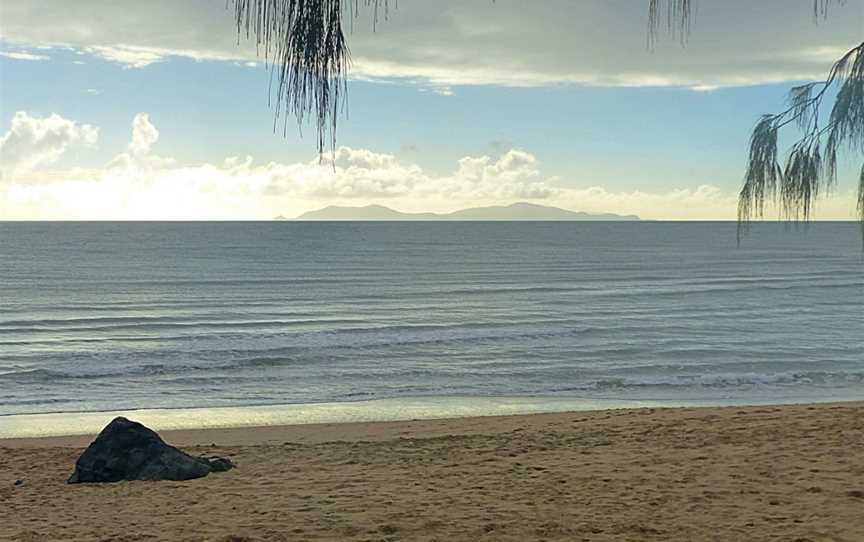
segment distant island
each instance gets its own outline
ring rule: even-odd
[[[641,219],[634,215],[620,215],[609,213],[594,213],[576,212],[553,207],[521,202],[510,205],[471,208],[444,214],[432,213],[404,213],[379,205],[371,205],[359,207],[329,206],[319,210],[307,212],[295,219],[301,221],[430,221],[434,220],[473,221],[636,221]]]

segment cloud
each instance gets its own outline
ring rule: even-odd
[[[737,203],[737,194],[726,192],[716,186],[705,184],[692,188],[680,188],[662,192],[649,192],[638,190],[627,192],[611,192],[600,186],[569,190],[563,196],[561,200],[564,206],[578,206],[586,212],[606,212],[611,209],[616,209],[623,214],[637,214],[643,217],[665,219],[733,219]]]
[[[25,51],[17,52],[4,51],[0,51],[0,56],[16,60],[31,61],[40,61],[49,60],[50,57],[43,55],[39,55],[30,53]]]
[[[646,47],[647,0],[632,1],[588,0],[577,2],[570,0],[467,2],[460,0],[403,0],[373,32],[372,15],[361,13],[350,36],[354,78],[400,80],[447,92],[457,85],[503,85],[512,87],[570,85],[613,86],[680,86],[701,90],[823,77],[838,54],[860,43],[860,22],[864,16],[864,0],[852,0],[833,7],[829,19],[817,25],[812,20],[812,0],[763,0],[759,2],[701,2],[686,49],[670,39],[661,41],[653,52]],[[246,63],[260,61],[253,43],[242,38],[239,45],[232,12],[223,3],[210,0],[153,0],[146,2],[35,0],[0,3],[0,38],[17,46],[63,45],[127,67],[142,68],[173,57]]]
[[[159,141],[159,132],[147,113],[137,113],[132,122],[131,140],[127,147],[126,152],[120,154],[107,164],[109,168],[123,168],[128,170],[141,169],[149,169],[165,167],[173,163],[173,159],[160,157],[151,154],[152,147]]]
[[[448,97],[456,95],[451,86],[447,85],[441,86],[432,86],[427,88],[423,87],[419,88],[419,92],[424,93],[430,93],[442,96]]]
[[[164,60],[167,56],[171,56],[171,52],[161,51],[154,48],[117,45],[110,46],[90,46],[83,49],[87,52],[102,59],[119,64],[127,68],[142,68]]]
[[[132,125],[132,140],[129,146],[129,151],[135,156],[142,156],[148,154],[153,146],[159,139],[159,131],[151,122],[148,114],[144,113],[139,113],[134,117]]]
[[[537,170],[535,156],[523,151],[511,150],[499,157],[467,157],[460,160],[451,174],[438,176],[429,174],[418,165],[400,161],[395,155],[340,146],[333,157],[324,154],[323,161],[317,159],[306,163],[288,164],[271,163],[255,167],[250,156],[243,160],[235,158],[226,161],[225,168],[232,176],[258,179],[263,193],[269,196],[298,197],[325,200],[361,201],[406,198],[410,199],[443,198],[452,201],[471,201],[488,199],[507,200],[514,198],[529,199],[544,199],[556,192]]]
[[[13,116],[10,129],[0,139],[0,168],[4,173],[16,170],[29,170],[38,166],[55,162],[71,145],[94,145],[98,138],[98,128],[66,119],[56,114],[42,118],[32,116],[20,110]]]
[[[572,179],[566,185],[558,177],[544,173],[542,164],[531,151],[500,146],[490,155],[466,156],[455,162],[449,172],[435,174],[394,154],[347,147],[338,148],[334,156],[315,157],[306,162],[257,164],[252,157],[229,157],[220,164],[179,165],[172,159],[153,155],[160,133],[147,113],[137,113],[131,124],[131,139],[126,148],[103,168],[31,169],[35,165],[49,166],[68,144],[95,142],[97,130],[54,115],[43,120],[19,111],[0,148],[5,160],[8,153],[25,157],[30,169],[15,169],[0,185],[0,219],[126,219],[157,220],[268,219],[277,215],[292,216],[327,205],[361,205],[380,203],[408,212],[447,212],[467,207],[508,204],[519,201],[531,201],[578,211],[635,214],[652,219],[735,219],[737,195],[706,183],[661,192],[617,191]],[[853,218],[855,202],[852,190],[819,201],[819,218]]]

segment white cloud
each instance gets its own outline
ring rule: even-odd
[[[546,86],[568,84],[603,86],[679,86],[700,89],[759,84],[822,77],[839,54],[860,43],[860,22],[864,16],[864,0],[850,0],[833,8],[830,18],[816,26],[812,19],[812,0],[762,0],[758,2],[701,2],[687,48],[681,47],[672,40],[662,40],[653,52],[646,48],[647,1],[571,0],[468,2],[461,0],[402,0],[373,33],[371,19],[358,18],[349,37],[354,62],[352,76],[363,79],[398,79],[441,90],[460,85]],[[0,3],[0,38],[23,47],[46,45],[70,46],[124,66],[142,68],[175,56],[204,60],[230,60],[237,63],[260,62],[254,43],[241,38],[239,45],[232,11],[214,0],[152,0],[145,2],[33,0]],[[110,19],[111,25],[98,23]]]
[[[149,115],[145,113],[138,113],[133,120],[132,140],[129,146],[129,151],[136,156],[142,156],[149,153],[151,148],[159,139],[159,132],[150,120]]]
[[[605,212],[611,209],[616,209],[623,214],[638,214],[642,217],[664,219],[734,219],[737,202],[737,194],[726,192],[715,186],[706,184],[692,188],[681,188],[658,193],[638,190],[627,192],[611,192],[600,186],[570,190],[562,197],[562,203],[566,206],[580,206],[586,212]]]
[[[424,93],[428,92],[434,94],[447,97],[456,95],[451,86],[447,85],[440,86],[422,87],[419,90],[419,92]]]
[[[160,133],[146,113],[138,113],[132,123],[131,140],[126,149],[102,169],[16,169],[0,186],[0,219],[267,219],[277,215],[292,216],[331,204],[349,205],[382,204],[407,212],[447,212],[466,207],[509,204],[518,201],[531,201],[578,211],[634,214],[653,219],[735,219],[737,195],[708,184],[660,192],[614,191],[572,178],[566,187],[560,179],[543,173],[543,167],[535,155],[526,150],[508,149],[494,155],[467,156],[457,161],[449,173],[434,174],[393,154],[343,147],[322,161],[317,157],[305,162],[256,164],[252,157],[226,159],[222,164],[179,165],[171,159],[153,155]],[[71,142],[95,142],[97,129],[55,116],[40,120],[19,112],[0,147],[4,154],[23,147],[14,141],[26,141],[31,164],[48,164]],[[853,218],[856,200],[850,190],[819,201],[819,218]]]
[[[147,113],[137,113],[132,122],[131,140],[127,147],[126,152],[120,154],[108,164],[108,168],[120,168],[132,171],[166,167],[174,162],[172,158],[164,158],[151,154],[152,147],[158,142],[160,134]]]
[[[44,55],[40,55],[29,53],[25,51],[14,52],[6,51],[0,51],[0,56],[16,60],[31,61],[41,61],[48,60],[51,58]]]
[[[117,63],[129,68],[142,68],[164,60],[171,53],[167,53],[154,48],[117,45],[111,46],[94,46],[86,47],[85,51],[105,60]]]
[[[10,129],[0,138],[0,168],[5,174],[17,170],[29,170],[41,165],[55,162],[71,145],[94,145],[98,138],[98,128],[66,119],[56,114],[46,117],[34,117],[20,110],[13,116]]]
[[[833,63],[843,56],[850,48],[831,46],[819,46],[817,47],[808,47],[785,54],[786,58],[801,58],[820,63]]]

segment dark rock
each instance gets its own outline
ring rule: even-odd
[[[201,460],[202,459],[208,462],[211,468],[212,472],[224,472],[235,468],[235,465],[230,459],[221,457],[213,456],[201,456]]]
[[[20,479],[19,479],[14,482],[15,487],[16,486],[20,486],[24,484],[24,481]]]
[[[213,467],[214,460],[195,457],[165,443],[158,434],[141,424],[119,416],[101,431],[95,440],[77,460],[74,472],[67,483],[84,483],[115,482],[127,480],[144,480],[151,481],[166,480],[179,481],[203,477],[215,470],[227,470],[226,464],[233,466],[230,461],[219,458],[218,468]]]

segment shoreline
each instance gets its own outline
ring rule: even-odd
[[[590,541],[705,542],[721,539],[766,542],[780,540],[857,540],[864,531],[864,448],[864,401],[847,403],[609,410],[431,420],[172,431],[161,433],[165,440],[194,454],[209,453],[231,457],[237,469],[186,482],[140,482],[71,486],[64,483],[89,436],[0,442],[0,540],[164,540],[261,542],[266,540],[427,541]]]
[[[279,444],[289,440],[293,443],[312,444],[326,443],[333,435],[340,435],[339,440],[352,441],[367,438],[376,441],[398,438],[410,433],[412,438],[433,438],[443,435],[470,433],[487,428],[499,428],[520,420],[552,420],[562,417],[583,416],[606,419],[613,416],[637,416],[647,413],[676,413],[699,415],[721,415],[726,412],[765,409],[799,409],[864,408],[864,400],[833,400],[821,402],[681,405],[649,405],[600,408],[566,409],[547,411],[441,417],[399,418],[376,420],[342,421],[315,421],[258,425],[214,425],[198,427],[165,428],[150,424],[146,416],[135,415],[148,411],[126,411],[91,413],[105,417],[105,425],[118,414],[143,423],[155,430],[168,442],[180,446],[194,447],[211,445],[217,442],[223,446],[257,446]],[[0,448],[86,448],[103,427],[94,430],[35,436],[7,437],[0,438]]]
[[[628,400],[613,398],[604,399],[554,396],[428,396],[336,402],[185,408],[126,409],[74,412],[55,412],[0,415],[0,447],[4,441],[58,437],[95,436],[113,417],[122,416],[139,421],[158,431],[178,431],[255,428],[331,424],[376,423],[421,420],[439,420],[564,413],[633,409],[708,408],[846,403],[864,402],[864,397],[843,396],[827,398],[796,396],[758,400]]]

